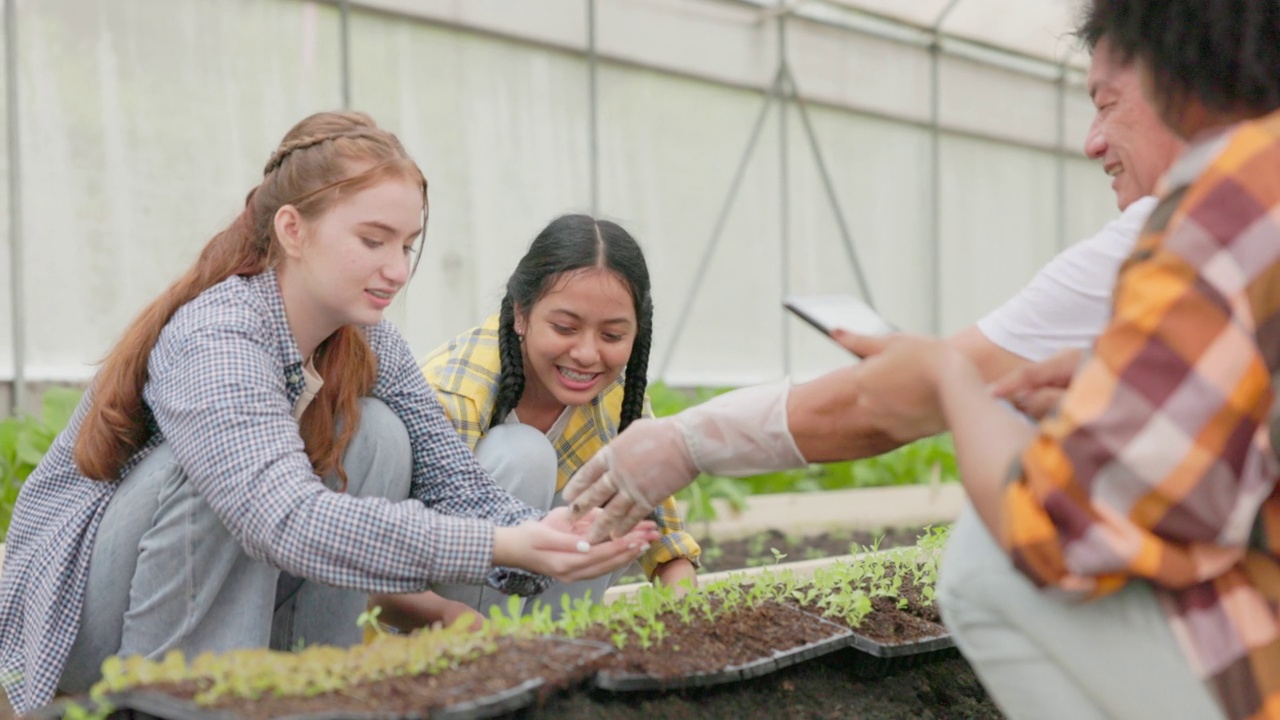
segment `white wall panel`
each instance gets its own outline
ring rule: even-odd
[[[136,311],[187,266],[208,237],[232,218],[276,142],[296,119],[340,104],[339,12],[335,6],[292,0],[126,0],[88,5],[76,0],[46,0],[21,5],[25,231],[29,378],[83,378]],[[600,212],[632,230],[650,258],[658,323],[651,371],[674,349],[667,380],[681,384],[733,384],[771,379],[783,373],[783,322],[789,323],[791,374],[800,380],[848,362],[842,351],[779,309],[784,286],[795,292],[859,291],[797,112],[789,114],[790,236],[783,278],[777,114],[770,117],[678,343],[674,329],[774,67],[772,27],[740,4],[689,0],[600,0]],[[351,33],[352,102],[399,135],[430,179],[431,217],[419,273],[391,313],[419,355],[496,310],[505,279],[537,231],[559,213],[590,209],[589,107],[581,0],[540,0],[536,5],[505,0],[368,0],[385,11],[353,10]],[[930,215],[929,55],[922,49],[796,20],[789,55],[864,271],[881,312],[907,330],[927,331],[937,306],[946,332],[967,325],[1016,290],[1058,249],[1059,164],[1053,154],[1020,145],[1051,147],[1059,137],[1055,83],[955,58],[943,61],[943,121],[953,130],[942,137],[942,284],[933,287]],[[1065,237],[1072,242],[1116,215],[1105,178],[1095,165],[1073,156],[1065,167]],[[1078,149],[1092,111],[1080,87],[1071,86],[1067,102],[1066,144]],[[11,359],[7,310],[0,319],[0,377]],[[0,227],[0,289],[8,303],[6,227]],[[1007,137],[1014,145],[971,135]]]
[[[288,128],[307,113],[339,105],[337,13],[331,8],[303,2],[126,0],[91,4],[70,0],[22,4],[20,16],[21,98],[25,224],[24,235],[29,378],[84,378],[139,309],[190,264],[206,240],[241,209],[246,192],[258,181],[263,163]]]
[[[1119,216],[1116,198],[1111,189],[1111,179],[1103,172],[1101,164],[1080,159],[1071,159],[1066,163],[1065,188],[1066,209],[1063,236],[1068,245],[1095,234],[1107,222]]]
[[[0,382],[15,375],[14,361],[13,290],[11,279],[11,249],[10,241],[9,158],[7,138],[8,129],[8,94],[0,90],[0,136],[7,140],[0,140],[0,219],[0,269]],[[6,20],[4,13],[0,12],[0,59],[7,51],[4,28]]]
[[[1055,195],[1056,171],[1054,158],[1047,154],[968,138],[944,137],[942,143],[941,244],[942,281],[941,328],[947,335],[971,323],[1017,291],[1057,250]]]
[[[564,52],[403,21],[388,16],[356,13],[353,19],[353,101],[399,135],[428,177],[431,208],[426,249],[409,290],[392,315],[416,349],[423,353],[498,309],[502,284],[539,229],[561,212],[585,209],[589,198],[587,114],[584,61]]]
[[[943,57],[940,63],[940,121],[944,128],[971,132],[984,136],[1009,139],[1051,148],[1057,144],[1058,90],[1053,82],[979,64],[973,61],[955,57]]]

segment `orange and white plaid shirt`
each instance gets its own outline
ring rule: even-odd
[[[1186,656],[1231,718],[1280,718],[1280,473],[1269,430],[1280,362],[1280,116],[1278,112],[1195,141],[1167,174],[1167,189],[1118,277],[1112,319],[1074,379],[1059,409],[1014,464],[1002,499],[1000,539],[1019,569],[1037,583],[1082,599],[1106,595],[1135,577],[1151,582]]]
[[[498,346],[498,315],[492,315],[480,326],[462,334],[428,354],[422,365],[427,381],[434,389],[454,427],[473,451],[489,428],[496,400],[496,391],[501,367]],[[556,491],[562,489],[574,472],[617,435],[624,389],[621,376],[588,405],[572,407],[562,435],[552,441],[558,460]],[[667,498],[653,513],[662,536],[638,561],[650,579],[660,564],[683,556],[699,567],[701,550],[697,542],[686,530],[673,498]],[[643,416],[653,416],[646,398]]]

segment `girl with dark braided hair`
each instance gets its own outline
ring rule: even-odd
[[[495,486],[449,423],[401,335],[381,315],[409,278],[426,219],[426,181],[395,137],[358,113],[319,113],[296,124],[273,155],[238,218],[209,242],[193,267],[142,312],[109,354],[71,421],[23,487],[13,515],[0,589],[0,681],[15,711],[25,714],[61,692],[87,692],[106,656],[139,654],[158,659],[175,648],[188,654],[263,646],[287,650],[297,643],[352,644],[361,638],[356,622],[370,592],[420,592],[435,582],[489,582],[509,593],[537,594],[552,582],[598,576],[630,563],[658,536],[655,528],[591,548],[561,512],[532,508]]]
[[[548,509],[563,505],[559,491],[578,467],[637,418],[649,415],[645,398],[646,374],[652,335],[652,305],[649,275],[643,253],[633,237],[615,223],[579,214],[557,217],[537,236],[509,279],[499,313],[428,355],[423,370],[454,426],[498,484],[534,507]],[[471,608],[486,614],[491,605],[505,602],[504,594],[474,585],[450,585],[420,596],[376,597],[385,618],[404,628],[436,621],[448,622]],[[669,497],[653,513],[663,536],[639,560],[649,577],[666,584],[693,583],[700,549],[684,527]],[[599,598],[622,571],[589,580],[553,586],[538,598],[559,614],[562,596]]]

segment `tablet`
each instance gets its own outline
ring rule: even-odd
[[[865,335],[879,336],[897,332],[897,328],[880,316],[869,304],[852,295],[838,294],[836,295],[818,295],[792,296],[785,298],[783,303],[786,308],[825,334],[837,328]]]

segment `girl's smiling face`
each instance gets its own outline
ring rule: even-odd
[[[524,359],[525,390],[516,409],[523,421],[529,415],[555,417],[564,407],[588,404],[620,376],[631,354],[637,329],[637,319],[630,288],[617,274],[606,269],[594,267],[567,273],[549,282],[549,290],[527,310],[517,307],[515,313],[515,330],[522,338],[522,352]]]
[[[423,204],[421,187],[402,179],[389,178],[338,200],[326,213],[310,221],[287,206],[277,213],[276,231],[286,256],[279,271],[289,322],[304,355],[342,325],[378,325],[386,308],[409,279],[412,253],[422,230]]]

